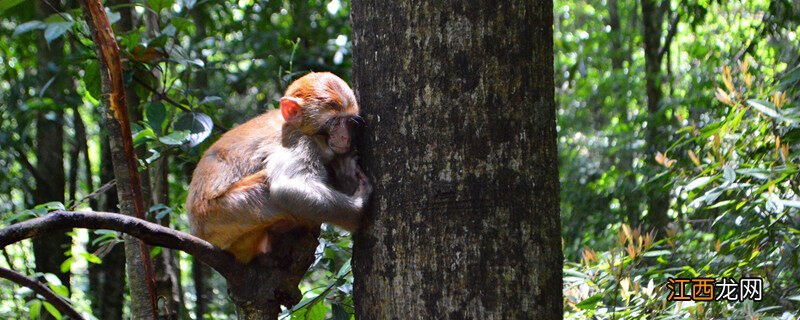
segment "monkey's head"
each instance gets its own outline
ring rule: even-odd
[[[288,88],[280,103],[281,112],[287,126],[315,139],[325,153],[344,154],[351,152],[351,139],[355,132],[362,127],[364,122],[359,116],[359,108],[352,90],[342,79],[332,73],[324,72],[316,73],[312,72],[294,81]]]

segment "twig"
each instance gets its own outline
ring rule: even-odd
[[[11,146],[15,150],[17,154],[17,158],[22,166],[33,176],[37,183],[37,184],[42,183],[47,183],[48,180],[44,179],[39,173],[34,166],[30,163],[25,154],[21,149],[18,144],[12,143]]]
[[[178,102],[169,97],[164,93],[154,88],[138,77],[134,75],[133,80],[152,93],[158,96],[160,99],[169,103],[183,111],[192,112],[192,110]],[[229,130],[215,121],[212,121],[213,126],[224,133]]]
[[[672,41],[677,32],[677,26],[680,19],[680,14],[676,13],[672,20],[670,22],[668,32],[665,38],[664,45],[660,49],[658,53],[658,61],[662,61],[663,57],[669,49]]]
[[[98,196],[106,192],[115,186],[117,180],[113,179],[108,182],[102,186],[91,193],[76,201],[70,206],[70,210],[75,210],[79,205],[88,200]]]
[[[42,296],[58,310],[73,319],[86,319],[78,312],[63,298],[59,296],[42,283],[10,269],[0,267],[0,278],[4,278],[13,282],[31,289],[36,293]]]

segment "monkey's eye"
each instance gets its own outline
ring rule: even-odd
[[[351,125],[353,129],[358,131],[363,129],[366,125],[366,122],[362,117],[358,116],[354,116],[349,119],[349,125]]]

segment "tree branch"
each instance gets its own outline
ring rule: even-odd
[[[667,35],[666,36],[664,44],[659,50],[658,55],[658,61],[662,61],[663,57],[669,49],[672,41],[677,32],[677,26],[680,19],[680,14],[676,13],[672,20],[670,22]]]
[[[41,176],[34,166],[30,162],[26,156],[23,150],[15,143],[11,143],[12,148],[14,149],[17,154],[17,158],[20,163],[34,178],[37,183],[37,185],[41,183],[42,184],[47,183],[48,180]]]
[[[28,288],[29,288],[46,299],[45,300],[52,304],[56,309],[73,319],[86,319],[78,312],[63,298],[56,294],[46,286],[40,282],[15,271],[5,268],[0,267],[0,278],[4,278],[8,280]]]
[[[75,228],[101,229],[112,230],[128,234],[150,244],[183,251],[188,253],[215,269],[224,277],[228,278],[238,272],[237,263],[232,255],[197,237],[147,221],[118,213],[94,212],[55,211],[43,216],[8,226],[0,230],[0,248],[4,247],[22,240],[61,230]]]

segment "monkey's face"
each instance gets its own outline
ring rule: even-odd
[[[332,118],[322,127],[321,134],[326,137],[328,147],[336,154],[345,154],[351,152],[351,143],[352,139],[363,126],[363,121],[360,116],[345,116]]]

